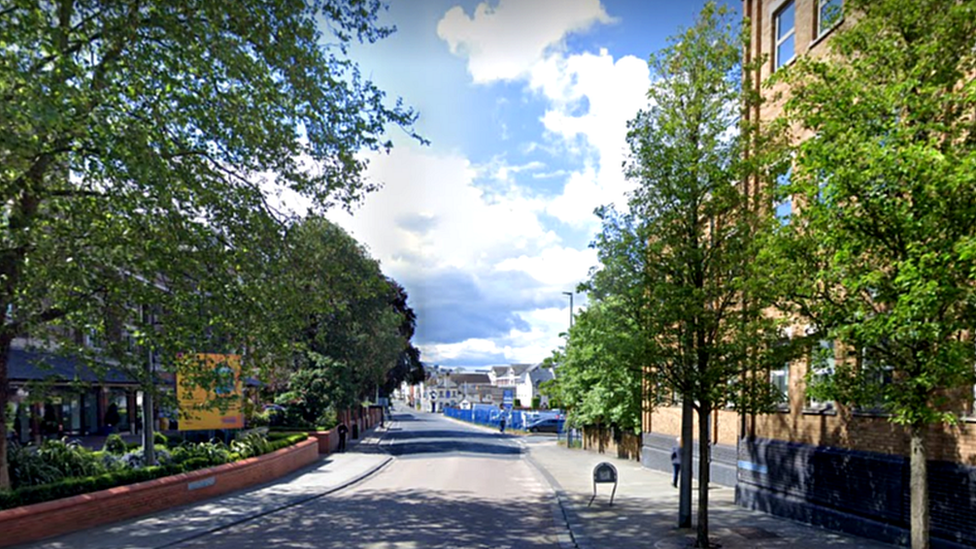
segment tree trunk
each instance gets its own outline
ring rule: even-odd
[[[681,465],[679,483],[679,515],[678,528],[690,528],[692,524],[691,515],[692,469],[693,413],[692,401],[685,395],[682,400],[682,410],[680,460]]]
[[[708,493],[710,478],[710,406],[702,403],[699,408],[699,463],[698,514],[696,547],[706,549],[710,547],[708,535],[709,531],[708,522]]]
[[[929,505],[929,493],[927,473],[927,452],[924,426],[915,425],[911,428],[910,479],[911,503],[911,549],[929,549],[930,512]]]
[[[11,339],[9,336],[3,335],[0,338],[0,491],[11,489],[11,484],[9,472],[9,465],[7,459],[7,448],[8,444],[6,423],[7,407],[9,396],[8,391],[9,387],[8,376],[8,363]]]

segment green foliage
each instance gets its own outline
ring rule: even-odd
[[[290,434],[286,437],[277,439],[273,439],[269,438],[269,444],[267,448],[267,452],[271,452],[279,450],[283,448],[297,444],[307,439],[308,437],[307,433],[300,433],[296,434]]]
[[[794,175],[783,190],[805,204],[772,239],[764,259],[780,281],[784,307],[812,320],[824,338],[836,339],[850,351],[833,376],[822,378],[813,391],[822,398],[863,407],[882,406],[895,422],[916,428],[931,423],[953,421],[960,404],[946,399],[947,390],[973,384],[974,345],[968,337],[976,327],[976,257],[972,252],[976,236],[976,189],[973,169],[976,164],[976,134],[971,123],[976,113],[976,57],[971,40],[976,30],[976,3],[955,1],[853,0],[845,7],[860,12],[855,24],[840,31],[830,40],[831,58],[805,58],[777,76],[790,84],[785,121],[812,136],[782,155],[795,155]]]
[[[784,308],[810,320],[824,339],[836,340],[848,353],[832,373],[812,384],[811,394],[862,408],[882,408],[893,422],[907,426],[911,437],[911,546],[929,547],[929,509],[925,433],[931,423],[952,423],[966,403],[947,398],[964,386],[967,396],[974,382],[976,311],[976,140],[976,49],[976,3],[971,0],[851,0],[843,2],[856,16],[829,40],[830,56],[804,58],[774,76],[789,85],[784,118],[775,128],[796,128],[806,139],[781,155],[780,165],[794,156],[793,176],[781,193],[795,196],[802,204],[788,225],[776,232],[760,261],[779,283]]]
[[[336,414],[330,408],[335,401],[343,399],[346,392],[352,390],[350,386],[353,375],[348,365],[311,352],[310,356],[316,363],[293,373],[288,382],[288,391],[278,396],[276,402],[285,406],[285,425],[292,427],[307,428],[314,427],[320,418]]]
[[[269,441],[263,436],[257,433],[249,433],[245,435],[237,438],[231,442],[230,447],[231,451],[236,453],[242,458],[247,458],[263,454],[268,452],[270,447]]]
[[[316,386],[312,393],[301,395],[292,390],[289,399],[302,407],[301,414],[310,425],[330,405],[340,410],[359,404],[392,377],[399,379],[409,375],[419,355],[410,351],[409,340],[413,332],[414,314],[406,304],[406,293],[398,284],[383,275],[376,260],[370,257],[364,248],[342,229],[324,218],[310,217],[295,226],[288,236],[289,260],[281,277],[289,287],[281,291],[292,303],[284,309],[297,312],[291,319],[299,336],[299,348],[303,351],[297,370],[315,372],[300,380],[290,379],[289,385]]]
[[[169,441],[168,437],[161,432],[155,431],[153,434],[154,445],[159,445],[165,447],[169,447]]]
[[[258,434],[252,433],[233,442],[230,448],[220,442],[188,443],[175,448],[171,454],[161,445],[154,449],[160,465],[143,468],[142,448],[120,455],[104,452],[92,452],[83,447],[61,441],[47,441],[39,447],[12,447],[8,449],[14,487],[12,491],[0,491],[0,510],[71,496],[199,469],[272,452],[298,443],[307,439],[307,433],[275,433],[266,439]]]
[[[11,337],[24,333],[57,341],[60,352],[76,354],[98,370],[108,354],[115,365],[149,388],[154,380],[144,373],[145,350],[157,351],[162,365],[174,364],[176,355],[192,348],[240,349],[246,339],[254,365],[267,368],[293,351],[295,326],[280,321],[295,311],[278,289],[295,280],[273,276],[286,255],[281,244],[289,228],[267,200],[278,191],[296,192],[318,213],[336,204],[351,205],[377,186],[364,180],[363,150],[387,150],[393,145],[382,137],[389,124],[410,130],[416,114],[398,104],[387,106],[383,91],[364,78],[346,54],[351,41],[376,41],[393,31],[377,24],[381,2],[296,2],[271,5],[253,0],[243,0],[226,5],[194,0],[184,4],[71,2],[59,4],[29,0],[3,7],[0,28],[0,193],[5,210],[0,238],[0,268],[5,274],[0,296],[0,353],[8,354]],[[103,344],[98,352],[78,344],[78,334],[93,335]],[[0,488],[9,485],[5,456],[0,456]],[[166,310],[166,330],[155,330],[155,313]],[[143,304],[146,314],[131,314],[131,303]],[[380,370],[389,366],[382,360],[367,366]],[[0,410],[6,410],[6,396],[0,391]],[[6,422],[0,422],[0,439],[5,439]],[[166,280],[165,292],[153,282]],[[379,370],[367,377],[382,380]]]
[[[120,455],[124,454],[128,449],[126,444],[120,435],[116,434],[109,434],[107,437],[103,446],[103,451],[113,454]]]
[[[534,409],[539,409],[541,406],[541,397],[535,395],[532,399],[531,404],[531,408]]]
[[[268,427],[271,423],[271,416],[272,410],[262,410],[264,411],[252,413],[247,423],[248,427]]]
[[[51,483],[71,477],[98,475],[105,472],[109,469],[100,456],[77,444],[70,444],[63,440],[47,440],[40,447],[20,446],[8,448],[8,459],[11,469],[11,479],[13,488]]]
[[[171,456],[173,464],[181,464],[190,460],[195,459],[205,460],[208,465],[218,465],[231,461],[231,451],[225,443],[217,441],[211,441],[200,443],[187,443],[173,449]]]
[[[675,393],[690,401],[703,413],[729,404],[743,411],[763,411],[773,390],[759,356],[779,338],[775,324],[764,315],[767,275],[752,269],[758,247],[756,223],[743,188],[737,184],[748,171],[743,159],[746,128],[740,128],[739,110],[744,100],[740,60],[746,33],[736,28],[727,11],[710,3],[703,9],[695,26],[671,41],[670,46],[650,60],[658,81],[648,92],[652,105],[630,122],[628,137],[633,157],[626,174],[640,185],[630,200],[631,217],[622,225],[626,254],[618,262],[635,264],[629,269],[630,295],[637,294],[643,307],[641,326],[652,342],[647,361],[652,402],[666,399]],[[742,379],[762,381],[743,386]]]
[[[128,469],[86,477],[69,478],[61,481],[41,485],[29,486],[5,492],[0,490],[0,509],[5,509],[73,496],[114,487],[153,479],[183,472],[182,466],[174,465],[148,467],[139,469]]]
[[[619,303],[615,298],[593,302],[588,309],[579,313],[570,331],[567,346],[551,358],[551,363],[557,364],[559,375],[542,389],[555,401],[567,408],[569,423],[576,425],[604,425],[631,432],[640,429],[641,391],[641,365],[646,341],[632,321],[613,306]]]

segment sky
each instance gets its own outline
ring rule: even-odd
[[[368,178],[383,185],[349,214],[338,210],[328,216],[364,244],[386,273],[404,286],[418,319],[414,341],[425,363],[466,367],[542,361],[563,343],[570,317],[569,296],[597,264],[596,253],[589,245],[600,226],[593,209],[606,204],[624,205],[632,184],[623,177],[622,164],[626,158],[626,123],[645,107],[652,76],[646,60],[682,29],[691,26],[704,0],[392,0],[380,23],[397,27],[396,33],[378,43],[354,46],[350,54],[365,75],[387,93],[391,102],[398,97],[420,114],[415,129],[431,143],[422,146],[397,127],[389,130],[395,148],[388,154],[369,154]],[[585,294],[574,296],[575,311],[586,305]],[[725,0],[730,9],[740,10],[740,0]]]

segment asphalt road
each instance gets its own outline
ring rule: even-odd
[[[533,467],[524,460],[518,439],[453,422],[438,415],[412,412],[394,413],[395,425],[384,440],[384,446],[396,459],[379,473],[352,487],[176,546],[182,548],[237,549],[357,547],[371,549],[410,549],[427,548],[558,549],[549,488]]]

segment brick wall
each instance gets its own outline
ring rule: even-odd
[[[314,440],[306,440],[296,445],[268,454],[233,463],[82,495],[0,511],[0,547],[29,542],[152,513],[160,510],[193,502],[270,481],[312,463],[318,459],[318,443]]]
[[[645,420],[644,431],[670,435],[672,439],[680,435],[681,415],[681,409],[679,405],[669,407],[658,407],[649,413],[649,421]],[[719,410],[712,413],[712,422],[710,430],[710,438],[713,443],[735,446],[738,436],[738,430],[739,416],[732,410]],[[693,417],[693,432],[696,439],[698,435],[698,417],[696,412]]]
[[[310,432],[309,437],[317,441],[318,454],[325,455],[335,452],[338,447],[338,433],[336,429],[330,429],[332,430]]]

